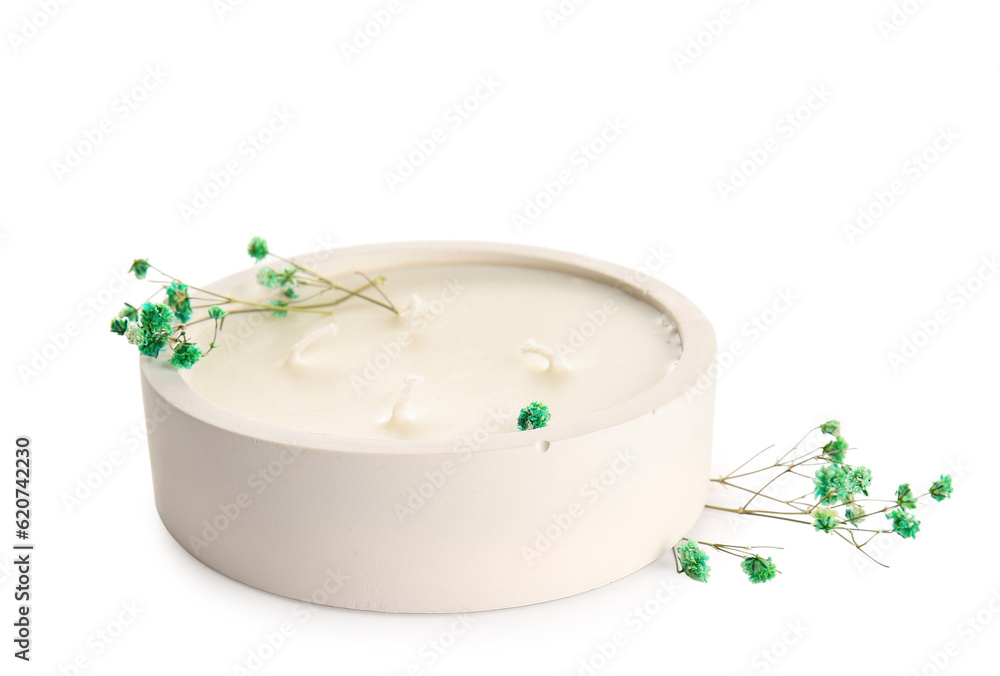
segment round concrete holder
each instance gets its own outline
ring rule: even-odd
[[[278,427],[232,413],[196,394],[164,359],[140,358],[148,431],[156,507],[167,530],[185,549],[208,566],[247,585],[287,597],[347,608],[392,612],[439,613],[505,608],[556,599],[596,588],[627,575],[661,557],[690,529],[704,507],[708,485],[714,402],[712,379],[695,384],[715,360],[716,342],[711,324],[690,301],[664,284],[617,265],[569,253],[521,246],[470,242],[409,242],[338,248],[322,269],[332,277],[361,269],[389,273],[394,269],[439,264],[488,264],[551,269],[595,280],[621,289],[672,317],[684,345],[680,361],[661,383],[601,413],[535,430],[485,435],[469,440],[404,441],[344,438]],[[212,286],[221,292],[249,273],[242,272]]]

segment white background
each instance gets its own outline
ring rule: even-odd
[[[558,2],[408,1],[350,61],[342,49],[388,2],[243,2],[222,13],[211,0],[151,4],[108,0],[60,4],[7,0],[0,16],[0,135],[0,258],[5,280],[2,482],[12,483],[14,436],[28,433],[34,445],[34,660],[27,665],[11,658],[14,582],[7,543],[1,551],[3,673],[54,674],[81,655],[95,674],[169,673],[228,674],[285,621],[295,630],[259,673],[342,674],[574,674],[618,630],[629,640],[598,674],[982,673],[996,666],[1000,601],[993,494],[996,471],[998,281],[970,282],[1000,250],[996,211],[1000,5],[984,0],[902,3],[911,14],[895,14],[891,0],[662,2],[591,0],[554,26],[546,15]],[[775,555],[784,574],[768,585],[749,585],[733,562],[715,554],[713,578],[706,586],[676,576],[669,556],[605,588],[559,602],[471,616],[471,627],[432,665],[428,645],[454,625],[448,616],[394,616],[319,607],[304,624],[292,615],[293,602],[231,582],[186,554],[166,533],[154,510],[134,353],[106,328],[122,302],[145,299],[147,286],[118,278],[134,257],[148,256],[195,284],[247,267],[245,242],[257,233],[288,254],[369,241],[455,238],[511,241],[573,250],[648,270],[692,298],[714,322],[723,352],[736,341],[745,349],[719,377],[714,463],[720,473],[767,444],[788,445],[819,421],[838,416],[883,496],[906,480],[922,491],[943,471],[955,475],[955,498],[925,510],[917,541],[892,540],[881,556],[892,569],[867,568],[846,544],[795,524],[735,523],[708,514],[693,533],[705,539],[786,546]],[[439,126],[447,138],[393,191],[384,176]],[[185,219],[180,210],[232,159],[242,168],[198,216]],[[283,106],[295,119],[251,161],[238,148]],[[628,126],[583,172],[572,158],[611,118]],[[574,181],[525,228],[512,221],[565,168]],[[115,451],[125,459],[79,506],[67,507],[65,497]],[[627,615],[654,595],[662,581],[677,583],[677,593],[633,634]],[[139,617],[104,651],[91,636],[114,622],[122,604],[137,603]],[[474,93],[481,77],[500,83],[455,129],[445,112]],[[798,299],[758,337],[743,329],[785,290]],[[57,166],[107,118],[103,138],[68,174]],[[913,158],[932,148],[942,129],[958,138],[918,171]],[[898,368],[889,361],[909,337],[922,346]],[[2,542],[13,541],[10,499],[3,500]],[[940,311],[949,320],[927,339],[920,326]],[[719,188],[744,168],[753,174],[733,193]],[[888,208],[871,207],[896,180],[899,193]],[[957,647],[941,672],[931,659],[951,642]],[[867,229],[851,232],[861,208],[875,213]],[[959,285],[978,290],[960,308],[954,299]],[[765,145],[765,161],[739,166]]]

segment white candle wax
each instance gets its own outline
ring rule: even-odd
[[[399,316],[356,297],[337,307],[332,315],[290,312],[283,318],[265,313],[232,314],[226,318],[215,349],[182,377],[201,396],[242,416],[290,428],[345,437],[385,439],[457,439],[477,433],[515,433],[518,410],[535,400],[548,404],[552,426],[610,408],[637,395],[664,378],[680,357],[681,343],[672,321],[651,305],[609,285],[551,270],[495,265],[434,265],[386,271],[382,288],[401,311]],[[247,275],[246,283],[227,291],[238,298],[253,300],[277,297]],[[204,347],[211,338],[211,321],[193,327],[192,335]]]

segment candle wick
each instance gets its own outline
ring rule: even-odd
[[[569,368],[569,365],[563,357],[551,349],[539,343],[533,339],[529,339],[521,345],[520,350],[523,354],[536,354],[544,358],[548,364],[546,368],[553,370],[559,370]]]
[[[299,364],[303,363],[302,355],[305,350],[319,339],[327,335],[336,336],[338,332],[338,327],[335,323],[331,322],[311,332],[296,343],[292,347],[286,362],[290,364]]]
[[[409,374],[403,379],[403,384],[398,397],[392,409],[387,421],[403,421],[408,419],[407,410],[412,394],[414,387],[423,382],[424,378],[421,376],[413,374]]]
[[[411,326],[416,324],[419,320],[426,317],[429,306],[419,295],[413,294],[410,302],[406,309],[402,310],[399,314],[406,319]]]

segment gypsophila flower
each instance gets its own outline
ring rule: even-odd
[[[813,523],[815,530],[828,533],[834,530],[840,522],[835,511],[827,508],[818,508],[813,513],[814,520]]]
[[[848,473],[847,480],[847,488],[850,493],[863,493],[866,497],[868,494],[868,489],[872,480],[872,475],[870,470],[862,465],[853,469]]]
[[[118,317],[127,319],[131,321],[138,321],[138,312],[137,308],[126,302],[124,305],[123,309],[119,312]]]
[[[898,509],[886,515],[887,519],[893,520],[893,531],[904,538],[914,538],[919,530],[920,526],[920,522],[910,513],[902,509]]]
[[[284,289],[284,295],[288,298],[294,299],[299,297],[298,295],[292,286]]]
[[[523,431],[538,428],[545,427],[551,418],[547,405],[541,402],[536,401],[521,409],[517,421],[517,425],[518,429]]]
[[[137,279],[144,280],[150,267],[147,259],[135,259],[130,267],[129,272],[134,273]]]
[[[213,319],[219,320],[225,317],[228,314],[221,307],[217,306],[211,306],[208,311],[208,315]]]
[[[139,322],[130,322],[125,334],[129,343],[137,345],[141,354],[155,358],[166,345],[169,337],[173,331],[172,323],[174,316],[170,309],[165,305],[157,303],[147,302],[142,306]]]
[[[281,272],[277,274],[278,280],[282,286],[294,286],[299,283],[296,276],[298,269],[293,267],[291,268],[286,268]]]
[[[845,452],[849,445],[843,437],[838,435],[835,440],[828,443],[823,447],[823,454],[835,462],[839,463],[842,462]]]
[[[267,243],[263,238],[255,236],[250,241],[247,248],[247,253],[258,262],[268,255],[269,251]]]
[[[258,271],[257,279],[258,283],[268,288],[275,288],[279,283],[279,276],[271,267],[265,267]]]
[[[765,558],[758,556],[751,556],[743,559],[741,566],[742,570],[748,575],[750,582],[755,584],[767,582],[776,576],[777,570],[770,557]]]
[[[140,320],[143,327],[146,332],[153,336],[165,339],[172,333],[174,316],[170,308],[165,305],[160,303],[147,302],[143,304],[140,315]]]
[[[917,503],[915,497],[909,484],[908,483],[898,486],[896,493],[896,501],[898,506],[904,509],[913,509],[917,507]]]
[[[189,369],[201,358],[202,354],[201,350],[194,344],[185,342],[178,345],[174,350],[170,362],[174,367]]]
[[[835,419],[832,419],[821,425],[820,428],[823,433],[835,436],[840,436],[841,426],[839,421]]]
[[[124,335],[128,327],[128,320],[120,317],[116,317],[111,320],[110,331],[119,335]]]
[[[864,507],[860,505],[853,505],[847,509],[845,513],[845,520],[854,526],[859,525],[866,517]]]
[[[832,504],[849,499],[850,495],[847,489],[848,475],[842,465],[826,465],[817,470],[813,478],[814,486],[814,497],[821,499],[821,504],[826,505]]]
[[[138,345],[144,341],[144,333],[141,325],[137,322],[130,322],[124,334],[127,340],[131,344]]]
[[[952,477],[949,475],[941,475],[940,479],[932,484],[929,493],[934,500],[939,502],[951,496],[952,490]]]
[[[175,280],[169,286],[165,287],[167,298],[167,303],[181,323],[186,322],[190,317],[192,311],[188,294],[188,286]]]
[[[283,308],[288,306],[287,301],[279,299],[272,299],[269,304],[278,308]],[[287,310],[273,310],[272,313],[275,317],[285,317],[287,314]]]
[[[711,569],[708,564],[709,558],[707,554],[699,547],[697,542],[692,540],[687,540],[685,543],[676,549],[680,563],[681,571],[693,580],[701,582],[707,582]]]

